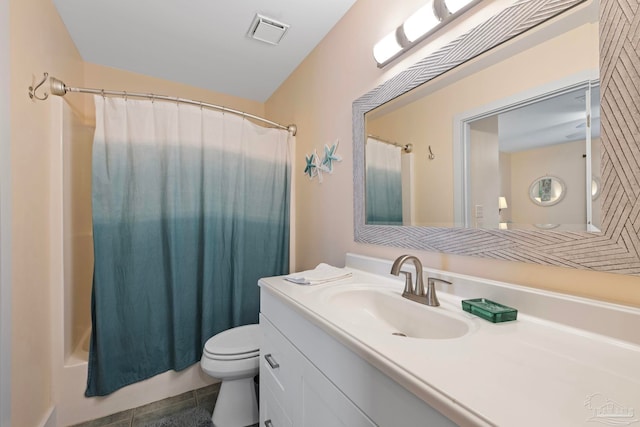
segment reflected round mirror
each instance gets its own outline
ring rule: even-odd
[[[536,179],[531,185],[529,189],[529,197],[532,202],[540,206],[546,207],[555,205],[562,201],[566,194],[566,187],[564,182],[560,178],[553,176],[549,176],[547,175]]]
[[[591,190],[592,200],[596,200],[599,196],[601,192],[601,185],[600,180],[599,178],[594,176],[593,178],[592,176]]]

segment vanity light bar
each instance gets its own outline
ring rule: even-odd
[[[482,0],[431,0],[410,16],[402,25],[386,36],[373,46],[373,55],[379,68],[382,68],[411,48],[470,8],[474,4]]]

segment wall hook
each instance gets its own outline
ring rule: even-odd
[[[35,99],[43,101],[47,99],[49,95],[49,94],[45,92],[42,97],[39,97],[36,93],[36,92],[46,81],[49,75],[45,71],[42,79],[34,88],[33,86],[29,86],[29,95],[30,99]]]
[[[435,159],[435,155],[433,153],[430,145],[429,144],[428,149],[429,153],[428,158],[431,160]]]

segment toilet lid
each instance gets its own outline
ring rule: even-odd
[[[213,355],[227,356],[236,355],[242,355],[249,356],[249,353],[257,354],[259,351],[260,337],[259,324],[251,324],[237,327],[226,330],[217,334],[205,342],[205,352]]]

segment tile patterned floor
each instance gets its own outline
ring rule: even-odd
[[[205,408],[210,414],[213,411],[220,387],[220,383],[212,385],[155,402],[132,409],[124,411],[98,419],[75,425],[72,427],[140,427],[144,425],[158,420],[163,417],[171,415],[181,411],[199,406]]]

